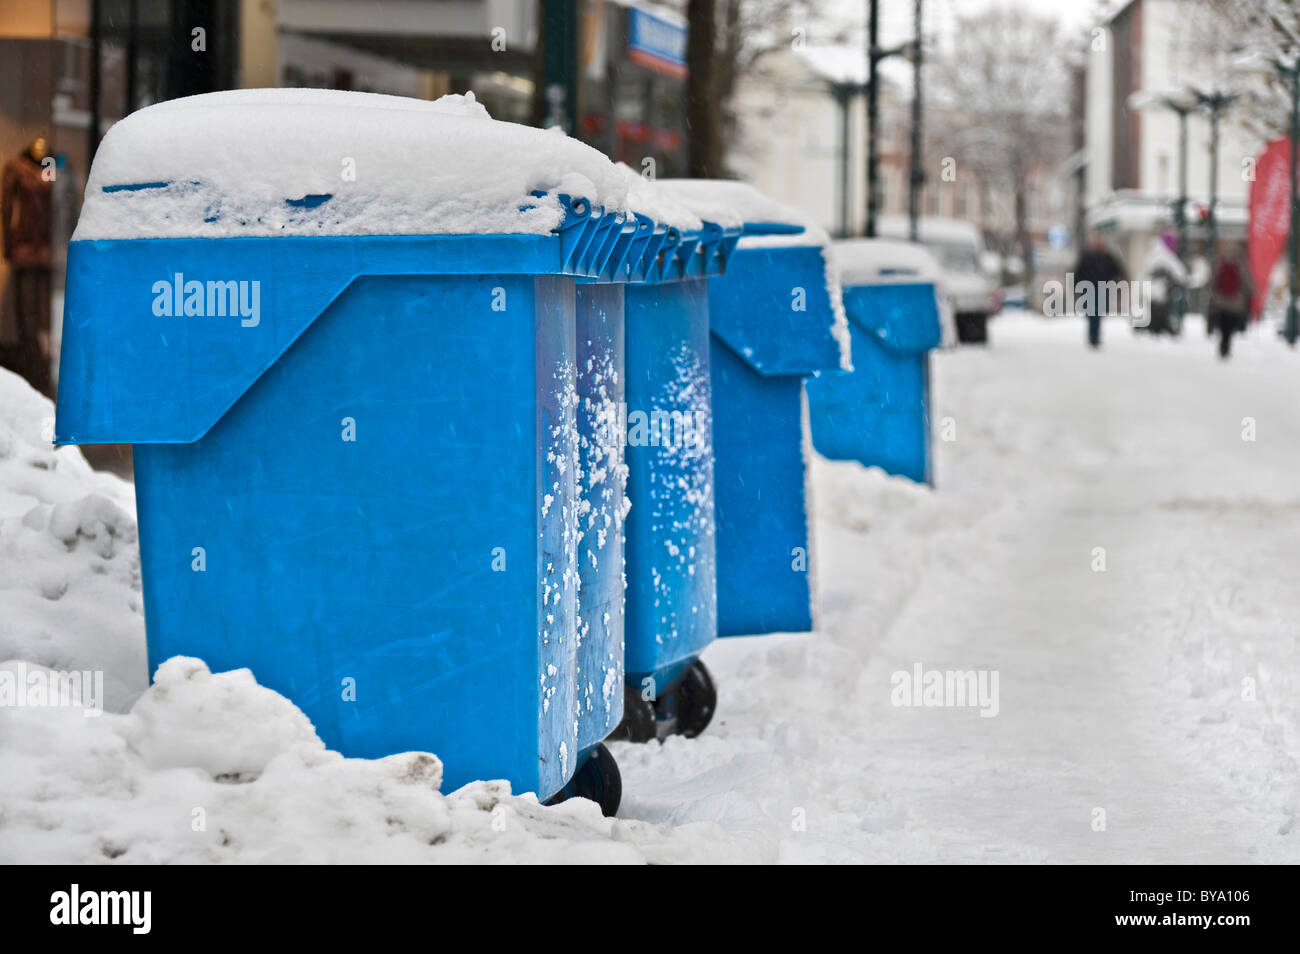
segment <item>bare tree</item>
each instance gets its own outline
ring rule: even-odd
[[[1069,74],[1056,19],[1009,4],[957,17],[951,45],[933,55],[930,101],[933,111],[944,114],[944,129],[938,147],[957,160],[958,169],[973,175],[984,189],[999,188],[1014,196],[1015,243],[1028,268],[1033,247],[1028,228],[1028,201],[1034,172],[1064,159],[1069,141]]]
[[[1300,0],[1208,0],[1195,19],[1197,36],[1206,55],[1216,57],[1222,65],[1223,85],[1241,94],[1232,111],[1233,121],[1266,142],[1289,133],[1291,92],[1285,79],[1275,74],[1269,75],[1269,59],[1293,63],[1300,54]],[[1254,71],[1247,73],[1244,62],[1253,53],[1259,61]]]

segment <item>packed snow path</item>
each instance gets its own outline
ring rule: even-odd
[[[1262,331],[1241,342],[1238,355],[1221,364],[1199,327],[1178,341],[1152,340],[1111,321],[1102,353],[1084,349],[1082,322],[1006,315],[995,322],[992,348],[947,351],[934,358],[935,428],[955,440],[939,442],[936,494],[819,461],[815,482],[823,619],[817,636],[723,641],[705,655],[721,687],[718,717],[706,737],[644,749],[619,745],[627,816],[674,824],[706,819],[770,845],[772,860],[1167,862],[1300,861],[1297,790],[1300,593],[1300,357]],[[925,670],[997,670],[997,716],[981,717],[977,708],[895,707],[890,677],[921,664]]]

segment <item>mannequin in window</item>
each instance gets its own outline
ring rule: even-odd
[[[17,342],[10,363],[12,369],[23,375],[34,387],[48,394],[50,390],[50,302],[52,257],[51,238],[51,195],[54,172],[45,137],[38,137],[23,151],[6,162],[0,175],[0,229],[3,239],[3,255],[11,271]]]

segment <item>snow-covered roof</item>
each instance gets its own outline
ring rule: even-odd
[[[433,101],[335,90],[276,89],[228,91],[163,102],[129,115],[107,131],[92,167],[75,239],[246,235],[548,233],[563,219],[558,194],[581,196],[613,211],[643,211],[667,225],[696,229],[700,222],[669,203],[657,201],[645,181],[592,148],[559,132],[493,120],[470,92]]]

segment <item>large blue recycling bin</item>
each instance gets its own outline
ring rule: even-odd
[[[934,283],[902,270],[881,269],[881,274],[868,283],[844,276],[843,302],[849,321],[854,370],[850,373],[821,376],[807,383],[812,438],[816,450],[827,458],[858,461],[919,482],[932,483],[929,400],[929,352],[942,342],[938,300]]]
[[[214,669],[244,667],[302,707],[328,745],[350,756],[375,757],[408,750],[432,750],[442,758],[447,786],[498,776],[545,798],[563,788],[586,753],[622,715],[622,692],[600,691],[609,671],[621,683],[621,649],[604,643],[603,628],[579,631],[580,441],[574,275],[607,281],[610,260],[654,256],[640,224],[606,245],[610,223],[577,201],[550,235],[363,236],[77,241],[70,246],[57,431],[59,443],[134,443],[150,666],[176,654],[203,656]]]
[[[771,243],[804,240],[803,229],[769,225],[746,225],[748,235],[776,232],[750,248],[743,237],[724,274],[710,280],[709,299],[713,401],[718,636],[810,630],[813,624],[812,549],[810,543],[804,417],[804,379],[819,372],[839,372],[848,363],[836,336],[838,289],[828,277],[824,246]]]
[[[716,635],[716,571],[707,280],[725,269],[741,231],[706,222],[700,233],[671,232],[673,255],[662,257],[658,267],[630,281],[625,289],[626,455],[630,508],[626,525],[627,600],[626,604],[625,661],[628,684],[660,695],[669,692],[690,663]]]
[[[666,228],[641,215],[625,216],[580,204],[570,208],[570,220],[587,217],[573,254],[586,276],[578,280],[576,294],[578,426],[579,440],[578,508],[580,533],[578,609],[579,745],[595,744],[616,727],[622,716],[625,652],[634,664],[645,655],[644,584],[653,578],[665,584],[667,602],[676,605],[692,599],[712,605],[711,583],[707,600],[688,587],[694,574],[663,574],[647,552],[666,538],[657,529],[638,521],[638,510],[677,508],[680,501],[659,498],[653,489],[664,483],[660,463],[628,448],[628,435],[638,448],[642,407],[655,400],[662,409],[683,398],[663,368],[652,361],[658,352],[647,338],[659,340],[672,334],[677,313],[675,289],[679,285],[699,291],[706,277],[721,271],[740,234],[706,222],[699,232]],[[657,298],[646,290],[651,287],[664,290]],[[704,527],[682,528],[684,536]],[[692,630],[685,635],[704,639]],[[617,694],[617,709],[609,702]]]

